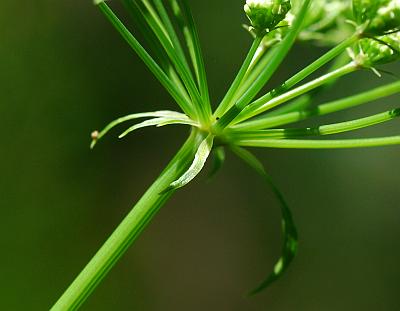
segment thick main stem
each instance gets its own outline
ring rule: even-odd
[[[85,301],[111,269],[127,250],[149,223],[162,206],[172,195],[174,191],[163,192],[172,182],[179,178],[191,163],[198,146],[204,136],[193,129],[193,131],[187,141],[154,183],[147,191],[92,259],[77,277],[52,308],[51,311],[77,310]]]

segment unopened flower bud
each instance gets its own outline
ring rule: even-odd
[[[355,19],[357,23],[367,25],[366,32],[377,35],[382,35],[390,31],[394,30],[399,29],[400,25],[400,0],[353,0],[353,10]]]
[[[274,29],[285,17],[291,8],[290,0],[247,0],[244,9],[247,16],[250,21],[252,26],[258,31],[263,31],[265,30],[270,31]]]
[[[389,63],[398,60],[400,57],[399,49],[400,51],[400,33],[395,33],[388,35],[382,36],[375,39],[366,38],[359,41],[358,54],[355,60],[362,66],[368,68],[375,67],[373,66]]]

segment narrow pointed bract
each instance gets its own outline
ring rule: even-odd
[[[272,179],[267,173],[263,165],[253,154],[246,150],[237,146],[232,146],[232,151],[244,161],[249,166],[262,177],[265,182],[272,190],[278,200],[280,207],[282,220],[281,220],[283,239],[283,244],[281,256],[275,265],[273,270],[262,283],[249,293],[251,295],[257,294],[268,287],[274,282],[281,278],[290,265],[297,253],[298,247],[298,235],[291,211],[283,195]]]
[[[180,188],[184,187],[189,183],[200,173],[204,166],[211,152],[213,146],[214,136],[210,134],[203,140],[198,149],[196,153],[192,164],[184,174],[178,179],[170,184],[170,186],[163,192],[166,192]]]

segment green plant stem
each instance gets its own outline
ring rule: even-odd
[[[358,119],[337,123],[307,128],[272,129],[266,130],[247,131],[232,132],[231,137],[234,142],[237,139],[266,139],[272,138],[276,139],[299,138],[309,136],[321,136],[342,133],[352,131],[386,122],[394,119],[400,116],[400,109],[395,109],[389,111]]]
[[[257,35],[253,42],[249,51],[237,75],[228,91],[220,104],[214,114],[217,117],[224,114],[233,104],[232,101],[238,88],[242,82],[245,75],[253,59],[256,52],[262,41],[264,36],[262,35]]]
[[[180,4],[179,1],[175,0],[168,0],[169,4],[176,21],[183,34],[185,41],[187,47],[191,58],[192,64],[196,73],[197,77],[199,78],[198,70],[194,48],[194,41],[193,43],[194,38],[192,37],[191,32],[189,28],[188,22],[184,15]]]
[[[205,136],[194,130],[186,142],[159,177],[147,191],[92,259],[51,309],[51,311],[64,311],[77,310],[85,301],[111,269],[138,237],[165,202],[171,197],[174,191],[162,193],[170,184],[180,177],[191,164],[194,156],[200,143]]]
[[[198,106],[199,113],[203,121],[204,125],[208,126],[212,114],[208,86],[206,71],[200,44],[200,40],[193,16],[189,6],[186,1],[182,1],[183,5],[179,4],[182,2],[175,0],[169,0],[169,4],[177,22],[179,27],[182,31],[195,73],[198,87],[200,92],[200,96],[202,100],[202,104]]]
[[[167,29],[163,19],[163,21],[161,21],[160,17],[155,10],[152,5],[148,0],[131,0],[131,1],[144,3],[143,4],[149,13],[150,16],[159,27],[160,29],[163,33],[165,37],[169,40],[171,44],[173,44],[172,37],[171,39],[170,34],[167,30]]]
[[[185,14],[185,19],[187,27],[185,27],[187,30],[185,37],[196,75],[201,96],[204,102],[202,106],[204,109],[204,114],[208,116],[212,115],[210,100],[208,84],[206,70],[204,62],[203,55],[200,43],[200,40],[196,24],[191,10],[187,0],[182,0],[183,11]]]
[[[149,54],[124,25],[112,11],[106,3],[100,2],[98,5],[99,8],[116,29],[138,55],[156,77],[167,90],[185,113],[192,118],[196,117],[191,103],[186,101],[185,97],[181,93],[181,92]]]
[[[281,85],[275,92],[281,93],[285,92],[290,89],[297,84],[302,81],[313,73],[336,57],[343,53],[348,47],[352,45],[360,39],[360,35],[357,31],[356,33],[333,48],[315,61],[293,76]],[[273,94],[273,92],[270,93]]]
[[[171,63],[167,55],[163,52],[163,48],[155,35],[148,26],[146,22],[134,3],[130,0],[124,0],[125,6],[130,13],[137,26],[148,44],[149,44],[150,50],[154,53],[156,61],[158,62],[164,71],[172,81],[180,92],[182,97],[188,102],[190,103],[191,101],[186,89]]]
[[[295,111],[302,110],[310,106],[314,99],[321,93],[331,88],[338,80],[338,79],[329,82],[307,94],[304,95],[290,103],[287,104],[272,111],[268,111],[267,113],[270,117],[284,114]],[[345,52],[336,58],[334,62],[329,68],[326,72],[331,72],[342,67],[343,66],[348,63],[350,58],[346,52]]]
[[[187,91],[187,90],[183,84],[182,81],[179,76],[176,72],[172,65],[169,65],[167,69],[167,73],[170,78],[180,92],[182,96],[187,102],[191,102],[191,99]]]
[[[255,54],[253,58],[246,74],[243,82],[248,81],[247,77],[251,73],[255,71],[255,67],[259,64],[260,60],[262,59],[265,54],[273,45],[267,48],[264,44],[260,44],[260,45]],[[277,41],[278,44],[281,41]]]
[[[167,53],[168,57],[175,62],[177,58],[183,71],[184,69],[189,75],[192,80],[191,71],[189,65],[187,61],[184,53],[169,17],[161,0],[154,1],[158,14],[151,3],[147,0],[127,0],[133,2],[137,6],[138,10],[144,18],[152,30]],[[149,14],[141,8],[139,2],[143,3],[145,8]],[[173,58],[171,58],[171,54],[173,54]]]
[[[252,64],[251,69],[246,75],[246,77],[243,82],[238,91],[239,97],[244,95],[247,91],[259,78],[270,66],[272,60],[275,56],[277,49],[278,51],[285,41],[293,40],[293,44],[301,30],[303,20],[302,18],[301,24],[297,25],[295,23],[291,26],[292,30],[282,41],[274,46],[265,54],[265,50],[261,52],[255,60],[256,62]],[[296,26],[299,27],[296,34],[293,39],[291,33]],[[302,9],[306,9],[305,5]],[[297,15],[297,19],[301,16]],[[307,5],[307,9],[309,4],[302,4]]]
[[[374,147],[394,145],[400,145],[400,136],[389,136],[391,137],[369,138],[358,139],[336,140],[306,140],[284,139],[283,140],[277,139],[254,140],[248,139],[239,140],[235,140],[235,144],[241,146],[255,147],[276,148],[305,149],[340,149],[355,148]]]
[[[333,59],[341,54],[350,46],[356,42],[360,39],[361,35],[358,30],[356,33],[333,48],[299,72],[283,83],[277,88],[276,88],[264,96],[266,100],[271,99],[275,96],[283,93],[290,89],[297,84],[325,65]],[[268,64],[261,63],[251,74],[246,80],[246,84],[240,87],[246,89],[247,86],[254,82],[254,81],[260,73],[260,70]]]
[[[234,122],[235,123],[248,119],[262,113],[299,96],[304,94],[325,84],[335,80],[347,74],[351,73],[355,71],[359,68],[358,64],[354,62],[350,62],[350,63],[334,71],[324,75],[316,79],[296,88],[286,92],[279,96],[269,99],[269,96],[264,96],[255,101],[246,107]]]
[[[214,129],[217,133],[221,131],[230,124],[258,93],[269,80],[278,68],[293,45],[297,36],[300,31],[311,0],[305,0],[294,22],[291,30],[282,42],[271,51],[268,65],[264,71],[260,74],[254,82],[240,98],[222,117],[215,125]]]
[[[239,130],[252,130],[265,129],[292,123],[304,120],[312,116],[320,116],[332,113],[353,107],[396,94],[400,92],[400,81],[399,81],[364,92],[342,99],[337,100],[322,104],[314,108],[306,109],[272,117],[264,116],[257,119],[237,124],[232,127],[232,129]]]
[[[181,59],[177,53],[168,36],[166,36],[160,24],[159,20],[152,18],[152,14],[147,14],[145,10],[141,6],[135,2],[138,10],[139,10],[159,40],[164,49],[171,61],[174,65],[188,92],[192,100],[195,110],[196,108],[197,113],[196,115],[202,123],[208,124],[210,115],[207,115],[202,107],[203,106],[203,102],[189,67],[185,62],[185,59]]]
[[[160,17],[164,25],[173,45],[177,52],[179,56],[186,65],[184,66],[189,67],[188,63],[187,62],[186,57],[181,44],[178,36],[175,30],[171,20],[165,7],[162,0],[154,0],[154,3],[156,8],[160,15]]]

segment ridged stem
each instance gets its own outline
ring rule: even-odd
[[[172,182],[179,178],[184,171],[192,163],[195,152],[203,137],[199,132],[193,131],[189,138],[159,177],[152,185],[134,207],[95,255],[51,309],[51,311],[64,311],[77,310],[87,299],[97,286],[128,249],[150,222],[155,215],[163,205],[172,195],[174,191],[163,192]]]

